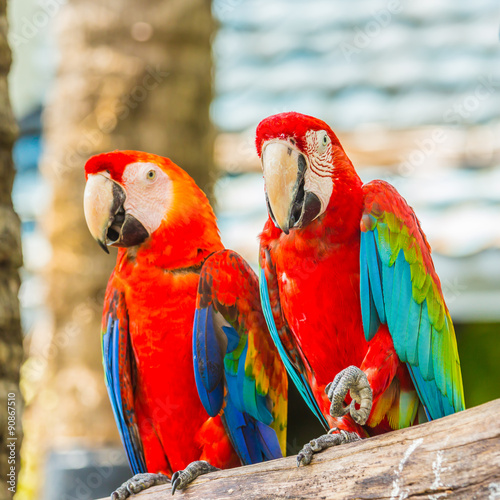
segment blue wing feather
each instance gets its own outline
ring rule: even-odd
[[[432,380],[433,376],[432,357],[432,349],[431,342],[432,326],[428,314],[426,301],[424,301],[422,305],[422,311],[418,335],[418,352],[419,370],[424,380]]]
[[[193,328],[193,345],[195,378],[198,392],[203,405],[211,416],[220,415],[233,446],[243,464],[250,464],[281,457],[282,453],[278,437],[271,425],[274,419],[269,407],[269,395],[259,393],[256,380],[246,373],[246,363],[249,352],[248,333],[244,327],[238,326],[238,331],[232,324],[239,315],[237,302],[229,306],[218,301],[216,283],[223,283],[226,274],[219,272],[218,262],[228,263],[228,256],[244,265],[237,254],[222,251],[214,254],[206,261],[200,274],[200,282],[198,292],[198,301]],[[219,317],[214,317],[220,313],[229,324],[222,325]],[[259,334],[253,330],[252,335]],[[234,279],[234,275],[226,277]],[[233,273],[238,269],[233,267]]]
[[[275,431],[269,426],[258,420],[255,420],[257,434],[263,454],[266,460],[270,460],[283,457],[282,456],[280,445]]]
[[[126,423],[127,421],[124,414],[121,396],[119,365],[119,342],[120,338],[119,325],[119,320],[115,320],[113,326],[113,331],[111,339],[112,345],[112,388],[111,388],[114,395],[114,399],[118,413],[121,434],[124,440],[125,448],[130,461],[132,470],[137,469],[138,467],[138,463],[131,436]]]
[[[282,457],[281,449],[275,431],[270,427],[254,418],[247,413],[240,412],[229,396],[224,407],[224,412],[222,416],[227,431],[238,455],[243,464],[246,465],[257,463]]]
[[[410,302],[412,300],[412,291],[410,271],[410,267],[404,258],[404,253],[400,250],[396,263],[397,268],[395,271],[397,277],[394,282],[397,286],[399,290],[398,303],[393,315],[393,323],[391,331],[396,352],[400,353],[400,358],[402,362],[407,362],[406,345],[406,333],[408,322],[408,312],[410,308]],[[396,290],[396,286],[392,287]]]
[[[393,285],[391,295],[391,303],[390,311],[388,314],[388,321],[387,323],[391,332],[395,330],[397,323],[397,313],[399,305],[399,301],[401,296],[401,287],[403,271],[405,263],[404,259],[404,255],[401,251],[397,257],[393,267]]]
[[[414,365],[418,363],[417,346],[418,348],[418,332],[421,324],[422,308],[422,304],[418,304],[415,300],[411,299],[410,302],[410,308],[408,313],[408,317],[406,322],[405,337],[406,356],[409,363]]]
[[[380,325],[380,321],[371,291],[368,267],[366,245],[366,239],[361,239],[360,258],[360,293],[362,297],[361,304],[362,310],[362,318],[364,331],[368,332],[367,339],[371,340],[378,330]]]
[[[196,309],[194,323],[195,352],[197,357],[197,367],[203,384],[207,391],[211,392],[219,385],[222,377],[223,369],[223,356],[220,347],[216,338],[215,328],[213,320],[213,307],[209,306],[201,309]]]
[[[420,398],[427,412],[429,420],[432,420],[432,415],[437,415],[444,416],[449,415],[455,412],[455,410],[449,402],[447,397],[442,395],[434,381],[428,381],[423,378],[418,366],[407,365],[409,368],[411,375]]]
[[[129,416],[124,413],[122,397],[121,396],[121,385],[122,381],[120,377],[119,352],[120,342],[119,319],[114,319],[110,313],[108,316],[107,328],[102,337],[103,362],[105,375],[105,382],[115,419],[122,442],[125,449],[131,470],[134,474],[147,472],[141,441],[137,429],[133,429]]]
[[[328,423],[321,412],[309,386],[303,375],[299,373],[293,365],[284,347],[278,334],[272,313],[267,284],[264,270],[260,269],[260,291],[261,301],[265,318],[271,335],[289,375],[309,407],[320,421],[327,431],[329,428]]]
[[[380,265],[380,261],[378,253],[376,250],[375,236],[372,232],[371,238],[367,237],[365,242],[367,255],[366,257],[369,281],[370,283],[370,288],[372,291],[371,298],[374,302],[379,320],[379,322],[386,323],[386,319],[384,302],[384,298],[382,290],[382,283]]]
[[[222,326],[222,329],[226,335],[228,342],[227,348],[227,352],[230,353],[232,352],[238,347],[240,338],[238,334],[234,328],[230,326]]]
[[[217,341],[212,317],[214,309],[210,306],[205,308],[196,309],[193,328],[193,357],[195,380],[199,396],[204,407],[208,414],[213,417],[218,414],[222,407],[224,394],[222,374],[223,372],[223,359]]]

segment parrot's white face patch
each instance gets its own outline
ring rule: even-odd
[[[166,214],[171,203],[173,190],[172,181],[168,176],[160,167],[153,163],[138,162],[127,165],[122,176],[122,183],[126,192],[126,199],[123,206],[125,211],[136,218],[144,227],[150,235],[159,227]]]
[[[321,203],[321,210],[317,217],[325,211],[329,203],[333,190],[333,149],[330,137],[325,130],[316,131],[310,129],[305,135],[306,143],[305,152],[308,159],[308,168],[305,173],[305,190],[314,193],[319,199]]]

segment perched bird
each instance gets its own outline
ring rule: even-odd
[[[116,151],[92,157],[85,166],[86,184],[84,199],[85,217],[91,233],[104,250],[109,246],[119,247],[116,265],[107,285],[102,326],[102,346],[105,381],[118,428],[134,477],[113,493],[112,498],[121,499],[155,484],[172,481],[172,491],[183,488],[199,474],[280,457],[285,450],[287,398],[287,379],[285,370],[267,329],[260,304],[257,276],[239,255],[223,248],[213,212],[206,197],[188,174],[167,158],[136,151]]]
[[[454,329],[432,261],[430,247],[413,211],[393,186],[379,179],[363,185],[333,130],[321,120],[293,112],[268,117],[258,124],[255,143],[262,163],[269,217],[260,238],[260,282],[263,307],[270,331],[291,377],[309,406],[330,433],[306,444],[298,456],[298,465],[310,463],[314,452],[338,444],[435,419],[464,409],[462,379]]]

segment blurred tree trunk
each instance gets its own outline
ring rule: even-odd
[[[7,41],[6,1],[0,0],[0,478],[0,500],[12,498],[16,485],[17,473],[19,469],[19,448],[21,444],[22,432],[21,426],[22,400],[19,390],[19,371],[23,355],[18,294],[20,284],[18,270],[22,263],[20,229],[20,222],[13,209],[11,198],[11,192],[15,173],[12,158],[12,146],[17,134],[17,127],[11,108],[8,92],[7,77],[11,62],[11,54]],[[12,466],[16,472],[14,476],[8,476]],[[11,427],[7,424],[15,424],[15,430]],[[8,412],[8,407],[13,409]]]
[[[91,238],[83,216],[84,164],[91,155],[115,149],[138,149],[169,157],[193,175],[198,184],[211,196],[213,133],[209,118],[209,106],[212,95],[211,39],[214,31],[210,1],[204,0],[68,0],[57,20],[59,32],[60,65],[55,85],[44,115],[45,151],[41,168],[52,186],[53,198],[49,212],[42,220],[53,249],[53,255],[47,275],[52,323],[46,342],[37,342],[51,347],[37,353],[47,357],[46,368],[30,414],[30,422],[36,421],[36,436],[27,438],[38,441],[41,451],[78,444],[90,446],[119,441],[105,389],[101,364],[100,327],[104,290],[116,257],[106,255]]]

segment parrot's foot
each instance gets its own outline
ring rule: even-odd
[[[331,403],[330,412],[331,417],[341,417],[349,413],[355,422],[360,425],[364,425],[369,417],[371,411],[373,399],[373,394],[365,373],[356,366],[349,366],[337,374],[332,382],[326,386],[325,391]],[[346,407],[342,405],[349,390],[352,400],[350,405]],[[360,405],[359,411],[355,408],[355,402]]]
[[[348,432],[337,428],[333,428],[326,434],[312,440],[304,446],[297,456],[297,466],[310,464],[311,461],[314,454],[322,451],[330,447],[336,446],[356,441],[362,439],[354,432]]]
[[[177,489],[182,490],[186,488],[188,484],[194,480],[201,475],[220,470],[209,463],[205,461],[195,461],[191,463],[183,470],[175,472],[172,476],[171,483],[172,481],[172,496]]]
[[[170,482],[170,480],[166,475],[150,473],[140,473],[125,482],[111,494],[111,500],[123,500],[135,494],[154,486],[162,484],[166,484]]]

